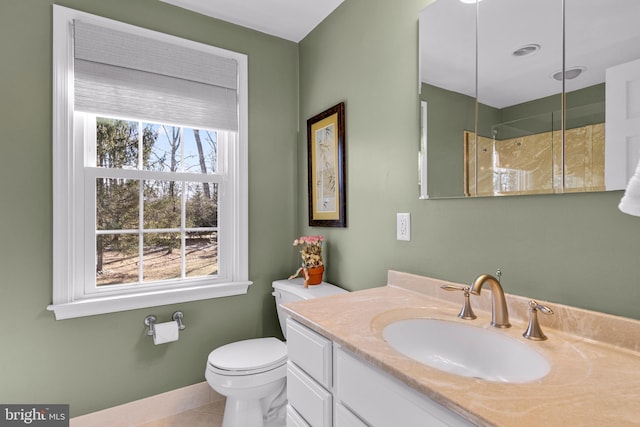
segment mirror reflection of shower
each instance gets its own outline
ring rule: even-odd
[[[481,135],[477,137],[478,150],[475,149],[475,137],[469,138],[465,146],[467,153],[465,167],[470,170],[466,178],[475,177],[474,182],[465,182],[465,187],[470,195],[493,196],[517,194],[537,194],[553,192],[604,191],[605,169],[604,161],[605,153],[605,131],[602,114],[598,112],[604,109],[604,104],[566,110],[568,127],[565,132],[564,150],[561,130],[557,129],[559,113],[545,114],[541,117],[533,116],[492,126],[490,139]]]

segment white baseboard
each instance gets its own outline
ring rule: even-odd
[[[136,426],[174,415],[225,399],[221,395],[214,391],[206,381],[196,384],[110,408],[76,417],[70,419],[70,427],[91,427]]]

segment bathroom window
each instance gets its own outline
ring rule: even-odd
[[[85,184],[92,187],[90,203],[96,206],[95,220],[87,217],[87,225],[92,225],[93,232],[89,247],[95,248],[95,258],[89,261],[95,265],[95,285],[88,280],[86,293],[96,292],[103,288],[119,285],[133,285],[204,276],[218,277],[218,186],[223,176],[217,173],[218,143],[227,143],[228,135],[218,131],[86,115],[84,119],[95,132],[95,138],[88,138],[89,151],[96,154],[86,172],[88,176],[96,177]]]
[[[54,278],[53,304],[48,307],[61,319],[246,293],[249,285],[247,251],[247,56],[83,13],[56,5],[54,9]]]

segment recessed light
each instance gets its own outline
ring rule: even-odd
[[[479,2],[483,0],[460,0],[462,3],[469,4],[479,3]]]
[[[529,44],[519,48],[512,52],[512,56],[520,57],[532,55],[536,53],[541,49],[540,45],[536,44]]]
[[[555,80],[562,81],[564,73],[564,80],[569,80],[574,79],[581,75],[585,70],[586,72],[586,67],[582,66],[577,66],[575,67],[567,68],[564,72],[560,71],[555,72],[552,76]]]

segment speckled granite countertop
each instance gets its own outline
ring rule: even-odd
[[[640,426],[640,321],[539,301],[552,307],[556,313],[552,316],[539,316],[547,341],[537,342],[525,340],[522,335],[527,325],[527,298],[506,294],[513,327],[506,329],[495,329],[531,346],[545,356],[552,366],[549,375],[534,382],[515,384],[493,382],[450,374],[414,361],[396,351],[382,339],[382,328],[395,320],[420,317],[437,318],[491,328],[490,291],[484,288],[480,297],[472,297],[472,304],[478,318],[472,321],[458,319],[457,314],[461,307],[462,293],[441,291],[439,286],[449,282],[390,271],[387,286],[313,300],[288,303],[284,306],[293,318],[336,342],[354,354],[376,366],[428,397],[481,426]]]

